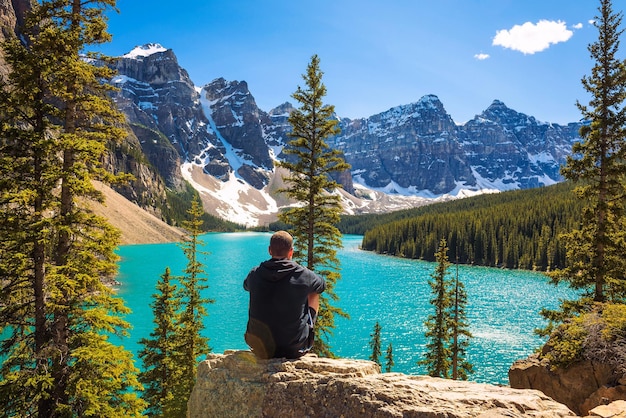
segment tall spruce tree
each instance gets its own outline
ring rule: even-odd
[[[335,315],[349,317],[344,311],[331,303],[339,300],[333,288],[340,277],[340,265],[337,255],[337,250],[342,247],[341,234],[335,225],[338,223],[341,212],[340,197],[333,192],[341,186],[331,178],[331,174],[348,170],[349,166],[341,157],[340,152],[329,147],[325,140],[338,133],[337,120],[334,116],[334,106],[324,104],[323,99],[326,94],[326,88],[322,82],[323,73],[320,69],[318,56],[314,54],[303,77],[306,87],[299,87],[292,96],[301,105],[288,116],[292,130],[289,134],[291,138],[284,151],[289,157],[284,161],[277,164],[290,172],[284,179],[289,187],[279,190],[301,205],[292,207],[279,215],[280,220],[291,226],[291,232],[294,237],[294,258],[322,276],[326,281],[326,291],[320,296],[320,306],[316,326],[317,336],[312,350],[322,356],[333,356],[328,340],[335,326]]]
[[[435,377],[450,378],[452,351],[450,347],[450,342],[452,337],[451,328],[452,319],[450,309],[452,304],[451,283],[448,270],[450,266],[447,253],[448,249],[446,239],[441,239],[436,256],[437,265],[429,281],[433,297],[430,301],[436,312],[430,315],[425,322],[426,329],[425,336],[429,340],[426,346],[427,350],[424,360],[419,360],[418,364],[426,366],[428,375]]]
[[[458,258],[456,264],[456,272],[454,284],[452,309],[451,310],[451,330],[452,334],[451,349],[451,377],[455,380],[467,380],[469,374],[473,373],[473,366],[466,358],[466,352],[469,345],[469,341],[472,337],[467,320],[467,315],[465,309],[467,302],[467,295],[464,285],[459,278]]]
[[[584,119],[590,122],[580,130],[582,141],[575,143],[562,171],[564,177],[576,183],[575,194],[586,203],[581,215],[580,228],[564,235],[567,263],[565,268],[549,273],[549,277],[556,283],[565,282],[573,289],[582,290],[579,300],[563,302],[560,311],[545,311],[541,312],[553,323],[557,323],[574,313],[583,311],[594,302],[614,302],[623,303],[626,296],[626,221],[624,216],[626,161],[626,109],[624,105],[626,98],[626,63],[618,57],[619,39],[623,31],[620,27],[623,13],[614,11],[610,0],[601,0],[594,25],[598,30],[598,40],[588,46],[591,57],[595,62],[590,75],[582,78],[583,87],[592,95],[588,105],[577,103]],[[551,326],[547,326],[546,333],[550,331]]]
[[[201,357],[211,352],[208,338],[201,334],[205,327],[204,320],[207,315],[206,305],[214,301],[202,296],[202,292],[207,288],[204,267],[199,258],[205,253],[200,248],[204,243],[199,237],[202,232],[201,228],[203,223],[202,216],[204,212],[200,200],[195,197],[187,213],[189,218],[182,224],[187,234],[181,245],[184,253],[188,261],[183,274],[179,279],[181,285],[179,291],[179,297],[182,305],[178,321],[177,365],[180,370],[181,376],[175,388],[174,402],[177,404],[170,413],[170,417],[186,417],[187,402],[195,383],[197,365]]]
[[[370,356],[370,360],[375,362],[379,365],[381,365],[380,361],[380,357],[382,353],[381,350],[381,327],[378,321],[375,324],[372,334],[370,335],[371,339],[369,343],[372,352]]]
[[[0,173],[0,211],[3,241],[0,245],[0,269],[3,274],[0,308],[3,362],[0,371],[0,415],[49,417],[80,416],[139,416],[145,406],[134,391],[140,388],[131,353],[110,341],[111,334],[124,335],[129,325],[121,317],[129,311],[102,280],[113,275],[117,267],[114,251],[120,234],[89,209],[86,201],[103,199],[93,186],[92,180],[114,180],[102,168],[101,159],[107,141],[123,139],[124,132],[115,126],[122,119],[107,94],[109,88],[100,81],[111,77],[111,70],[88,59],[98,57],[84,52],[89,46],[109,41],[103,14],[104,9],[115,4],[114,0],[92,1],[59,0],[34,3],[26,19],[21,38],[3,44],[10,73],[2,83],[2,102],[0,106],[0,146],[2,150]]]
[[[171,269],[167,268],[157,283],[151,306],[153,313],[155,326],[148,339],[143,339],[138,342],[144,347],[139,353],[139,357],[143,360],[143,370],[139,375],[140,382],[145,386],[142,397],[148,404],[147,415],[155,417],[170,417],[174,415],[176,408],[171,406],[179,404],[174,396],[175,388],[181,380],[182,369],[178,366],[177,362],[180,358],[178,350],[177,325],[180,312],[181,302],[176,284],[172,282],[173,278],[170,273]]]

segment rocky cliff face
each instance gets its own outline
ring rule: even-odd
[[[138,139],[145,155],[170,187],[178,188],[181,184],[180,163],[186,159],[200,158],[203,152],[209,148],[222,148],[214,157],[211,167],[224,166],[224,160],[219,158],[226,152],[208,126],[208,121],[201,107],[199,94],[185,70],[180,67],[173,52],[158,45],[144,45],[117,59],[116,68],[119,74],[111,81],[119,90],[113,97],[121,111],[125,113],[131,129]],[[213,170],[219,175],[220,170]]]
[[[413,104],[393,108],[385,112],[365,119],[353,120],[343,120],[341,124],[342,133],[332,141],[333,146],[341,150],[352,167],[352,172],[356,179],[370,187],[383,189],[387,192],[395,193],[428,192],[434,194],[450,193],[455,187],[457,181],[461,181],[469,186],[473,186],[471,171],[464,159],[459,146],[457,129],[451,117],[445,111],[442,104],[436,96],[430,95]]]
[[[270,417],[297,418],[310,416],[323,417],[424,417],[474,418],[479,417],[571,417],[575,415],[566,407],[554,401],[538,391],[518,390],[504,387],[420,376],[409,376],[397,373],[380,373],[379,366],[369,361],[319,358],[311,354],[297,360],[274,359],[258,361],[250,351],[228,351],[224,354],[211,354],[198,367],[197,380],[188,404],[189,418],[212,417]]]
[[[488,109],[463,125],[456,125],[436,96],[428,95],[413,104],[393,108],[386,112],[364,119],[342,121],[342,134],[335,138],[332,145],[343,151],[352,167],[352,173],[366,185],[392,192],[440,195],[445,193],[456,194],[459,189],[477,190],[481,189],[504,190],[537,187],[561,181],[559,168],[571,150],[572,144],[579,139],[578,132],[580,124],[574,123],[567,126],[538,122],[534,118],[508,108],[496,99]]]
[[[539,390],[554,399],[566,405],[573,411],[581,415],[587,415],[589,411],[599,406],[608,404],[614,401],[626,399],[626,379],[616,372],[614,368],[605,363],[590,361],[586,360],[575,363],[564,369],[551,369],[547,362],[539,360],[538,355],[532,355],[528,359],[516,361],[509,371],[510,387],[522,389],[534,389]]]
[[[249,90],[246,82],[228,82],[220,77],[202,88],[203,97],[206,101],[205,107],[212,127],[222,141],[226,148],[231,150],[231,156],[228,160],[234,172],[257,189],[261,189],[268,183],[269,175],[273,168],[273,161],[268,144],[273,139],[270,133],[266,132],[266,128],[272,125],[270,116],[258,108]]]

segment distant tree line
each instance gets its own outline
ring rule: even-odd
[[[539,189],[508,192],[471,198],[419,208],[394,215],[401,219],[381,224],[365,232],[362,244],[363,249],[406,258],[434,261],[440,239],[445,239],[450,249],[450,257],[462,263],[495,267],[546,271],[565,266],[566,249],[559,235],[578,226],[582,202],[573,196],[570,184],[564,183]],[[359,224],[351,219],[353,226]]]

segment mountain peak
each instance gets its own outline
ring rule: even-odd
[[[416,104],[419,108],[435,110],[446,112],[445,111],[443,104],[437,96],[433,94],[429,94],[421,97]]]
[[[246,81],[236,81],[238,80],[228,81],[224,77],[219,77],[204,86],[204,89],[207,93],[207,99],[212,100],[223,99],[235,95],[242,97],[247,96],[254,100],[251,95]]]
[[[500,100],[496,99],[493,100],[493,101],[487,109],[488,110],[503,109],[507,109],[511,110],[506,106],[506,104]]]
[[[518,112],[508,107],[501,101],[496,99],[491,104],[480,116],[480,117],[491,121],[508,125],[523,125],[531,123],[536,123],[535,117],[530,117],[523,113]]]
[[[287,101],[271,110],[270,109],[269,115],[272,116],[288,116],[295,109],[291,103]]]
[[[133,50],[123,55],[123,58],[133,58],[146,57],[152,55],[156,53],[165,52],[168,50],[161,45],[157,43],[150,43],[139,46],[136,46]]]
[[[432,94],[429,94],[422,96],[419,100],[420,103],[432,103],[434,104],[441,103],[441,102],[437,95]]]

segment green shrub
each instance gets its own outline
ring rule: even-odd
[[[542,357],[548,360],[552,368],[566,367],[575,362],[585,360],[612,365],[620,375],[626,373],[626,305],[611,303],[595,304],[592,310],[583,314],[571,318],[557,328],[551,335],[543,351]]]

